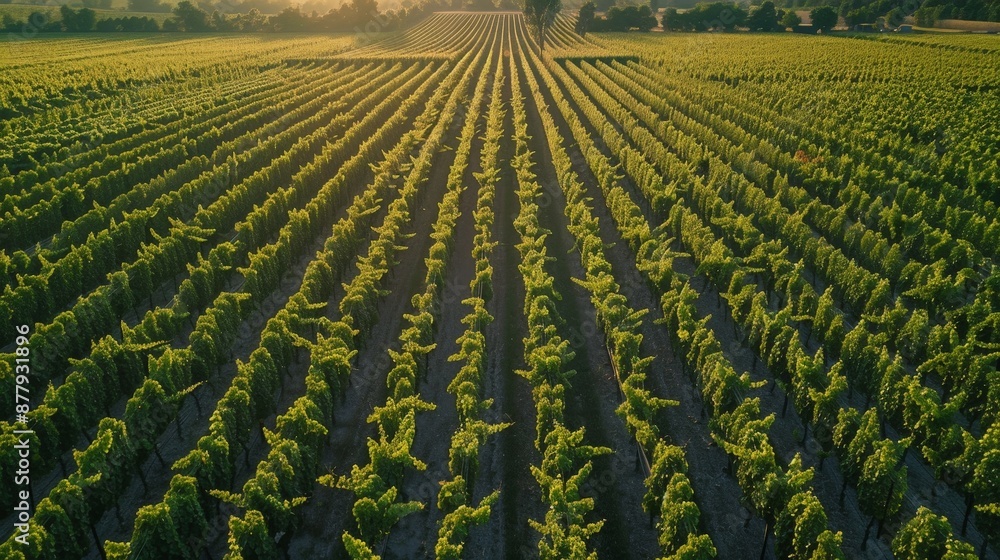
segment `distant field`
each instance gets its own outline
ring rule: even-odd
[[[570,18],[558,18],[542,53],[522,14],[448,12],[394,34],[92,34],[0,38],[0,410],[0,557],[4,560],[394,559],[695,560],[996,560],[1000,536],[1000,150],[1000,59],[992,36],[699,33],[575,34]]]
[[[972,31],[1000,31],[1000,22],[987,22],[966,20],[948,19],[944,19],[936,22],[934,27],[946,29],[956,29]]]
[[[948,50],[968,51],[986,53],[992,53],[1000,50],[1000,35],[971,33],[955,30],[944,30],[936,28],[931,28],[925,33],[899,33],[887,32],[876,34],[869,33],[858,34],[858,38],[873,39],[891,42],[899,42],[903,44],[917,44],[940,48]]]

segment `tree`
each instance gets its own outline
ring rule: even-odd
[[[829,6],[824,6],[813,9],[810,13],[810,17],[812,21],[812,25],[817,29],[825,33],[830,31],[837,23],[839,17],[836,9]]]
[[[69,32],[84,32],[93,30],[96,22],[96,12],[89,8],[85,7],[78,10],[74,10],[67,5],[63,5],[60,9],[63,27]]]
[[[360,23],[378,13],[377,0],[351,0],[350,5],[351,9],[355,14],[357,19],[356,22]]]
[[[593,1],[589,1],[580,8],[577,21],[575,27],[575,31],[582,36],[584,36],[591,26],[593,22],[596,10],[596,7]]]
[[[748,14],[738,3],[713,2],[711,3],[700,3],[682,14],[670,9],[663,16],[663,29],[672,30],[704,31],[715,30],[722,30],[731,31],[740,26],[744,25]]]
[[[545,35],[554,22],[556,17],[562,8],[561,0],[523,0],[523,11],[528,24],[535,34],[538,45],[538,50],[540,56],[544,49]]]
[[[300,10],[298,6],[284,8],[279,14],[270,17],[268,21],[275,31],[286,32],[291,32],[302,31],[305,27],[307,22],[307,18]]]
[[[189,0],[183,0],[173,9],[173,13],[177,19],[180,26],[184,31],[194,32],[207,31],[209,28],[209,17],[208,13],[192,4]]]
[[[625,32],[635,28],[641,31],[646,32],[657,25],[657,21],[648,5],[637,6],[613,7],[607,12],[606,18],[605,30]]]
[[[661,26],[666,31],[674,31],[681,30],[683,26],[680,16],[676,8],[669,7],[665,9],[661,19]]]
[[[252,8],[245,14],[236,14],[235,19],[231,22],[234,28],[241,31],[258,31],[262,29],[266,21],[266,17],[261,14],[260,10],[256,8]]]
[[[874,23],[879,15],[875,12],[876,8],[874,4],[870,4],[857,9],[849,9],[845,10],[845,8],[850,6],[850,2],[846,2],[841,5],[841,15],[843,15],[846,24],[851,27],[861,23]]]
[[[747,21],[747,25],[751,31],[760,31],[769,32],[778,30],[778,15],[774,3],[770,0],[768,0],[759,6],[753,9]]]

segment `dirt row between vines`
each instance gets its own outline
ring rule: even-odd
[[[293,267],[284,273],[277,288],[242,324],[231,347],[230,358],[211,378],[196,389],[191,398],[185,399],[178,413],[178,419],[164,430],[157,442],[164,463],[152,454],[141,466],[149,484],[147,490],[136,475],[119,499],[118,506],[127,519],[142,506],[160,502],[173,476],[172,464],[187,454],[207,431],[211,415],[236,374],[236,361],[248,362],[251,353],[259,346],[260,336],[268,321],[287,304],[289,298],[299,290],[306,268],[323,246],[330,228],[324,227]],[[275,429],[276,417],[305,392],[305,378],[308,362],[300,351],[289,365],[287,374],[282,377],[273,413],[259,422],[260,428]],[[237,449],[233,485],[230,490],[239,491],[244,483],[255,471],[257,463],[266,456],[269,447],[264,440],[262,429],[257,429],[252,433],[245,452]],[[102,540],[126,541],[132,537],[132,519],[122,525],[112,509],[103,516],[97,527]],[[367,168],[360,176],[355,190],[358,195],[374,174]],[[346,216],[348,204],[344,204],[331,216],[330,225]],[[174,342],[174,347],[184,347],[191,328],[187,328]],[[225,289],[232,290],[240,281],[240,275],[234,273]],[[115,417],[120,417],[124,410],[124,399],[118,405],[121,409]],[[385,213],[384,207],[375,217],[380,220]],[[96,547],[91,554],[91,558],[98,558]],[[276,232],[267,242],[277,240]],[[210,521],[210,526],[218,529],[219,525]],[[370,238],[362,246],[367,247]],[[225,531],[215,530],[224,535]]]
[[[733,475],[728,472],[728,460],[724,451],[717,446],[711,436],[700,393],[683,371],[681,360],[675,353],[666,329],[654,323],[662,317],[658,297],[639,273],[635,265],[635,255],[618,232],[597,182],[551,96],[546,95],[546,101],[576,171],[592,199],[590,204],[599,222],[601,237],[616,280],[633,308],[649,310],[642,323],[642,356],[655,356],[646,385],[657,397],[679,400],[679,406],[666,408],[660,414],[658,424],[663,435],[671,442],[684,448],[690,468],[688,473],[700,511],[703,528],[711,536],[721,558],[738,558],[747,555],[748,543],[761,542],[765,524],[758,518],[751,518],[741,501],[742,493]],[[550,183],[546,193],[561,193],[558,183]],[[644,515],[641,526],[648,527],[648,518]],[[652,228],[657,223],[646,216]],[[599,145],[599,138],[590,131]]]
[[[527,325],[523,311],[525,290],[518,266],[522,260],[516,247],[521,241],[513,223],[521,210],[517,195],[518,184],[510,160],[513,154],[513,117],[510,102],[512,91],[510,76],[506,75],[503,92],[505,116],[499,163],[502,174],[496,188],[493,238],[498,244],[490,258],[494,269],[493,296],[488,308],[495,320],[486,330],[488,365],[483,385],[485,397],[494,399],[493,409],[498,415],[490,421],[511,422],[511,426],[487,441],[480,453],[480,471],[476,480],[474,496],[476,500],[496,489],[500,489],[499,498],[485,527],[471,531],[466,547],[466,559],[497,558],[530,558],[536,551],[537,534],[528,525],[527,519],[540,519],[544,514],[540,492],[528,466],[540,464],[541,456],[535,448],[535,415],[530,384],[515,372],[525,368],[523,339],[527,334]],[[511,53],[506,53],[501,63],[508,64]]]
[[[235,359],[247,360],[250,352],[257,347],[261,332],[269,319],[284,306],[290,296],[297,291],[306,267],[316,250],[321,249],[324,237],[320,236],[283,276],[279,286],[250,316],[241,327],[231,347],[230,355],[233,359],[220,367],[183,402],[174,421],[170,423],[157,439],[157,448],[164,461],[152,454],[139,466],[146,478],[147,486],[134,472],[129,485],[121,493],[117,503],[122,519],[114,507],[105,513],[96,525],[100,540],[128,540],[131,535],[134,513],[143,505],[159,502],[168,486],[172,475],[171,465],[194,447],[207,428],[208,418],[236,373]],[[167,305],[173,299],[181,282],[188,277],[188,270],[163,281],[155,292],[137,303],[122,319],[133,328],[146,311]],[[67,470],[57,466],[39,479],[34,488],[36,496],[46,496],[66,475],[75,470],[74,451],[85,449],[97,434],[98,428],[96,424],[86,430],[87,437],[80,436],[75,447],[63,453],[61,459]],[[204,308],[192,312],[170,344],[174,348],[185,348],[194,325]],[[110,407],[110,418],[123,418],[127,401],[133,396],[130,391]],[[233,238],[235,230],[224,234],[216,234],[211,242],[203,244],[201,253],[203,257],[219,243]],[[222,292],[236,291],[242,283],[242,276],[233,269],[223,286]],[[121,329],[117,326],[111,334],[117,339],[121,339]],[[89,557],[98,558],[98,549],[94,544]],[[338,210],[336,218],[344,214],[346,207]],[[276,232],[267,242],[277,240]],[[300,382],[299,393],[304,392],[304,386]]]
[[[838,499],[844,478],[835,457],[822,462],[823,469],[819,471],[821,447],[814,437],[803,438],[806,428],[792,405],[785,409],[785,392],[771,384],[766,400],[762,397],[762,411],[779,416],[774,429],[791,431],[790,440],[782,438],[775,442],[777,449],[787,461],[798,451],[807,459],[804,465],[818,467],[813,485],[825,506],[833,528],[844,530],[844,550],[859,557],[872,558],[891,558],[890,537],[901,527],[901,520],[912,518],[919,506],[926,506],[951,520],[957,531],[965,512],[965,499],[952,487],[935,477],[934,472],[917,451],[911,449],[904,462],[907,468],[908,485],[899,519],[886,522],[881,538],[876,538],[874,529],[867,545],[861,543],[869,518],[859,510],[855,485],[848,485],[843,507]],[[706,295],[714,291],[707,278],[701,276],[699,309],[714,315],[712,323],[729,353],[739,356],[737,362],[757,380],[774,380],[764,364],[754,358],[753,351],[740,342],[743,337],[742,330],[737,329],[728,313],[728,305],[716,296],[707,299]],[[860,392],[854,392],[853,397],[843,396],[840,404],[863,411],[873,406]],[[963,539],[973,544],[978,551],[984,539],[975,526],[973,514]],[[806,274],[806,278],[821,294],[827,285],[813,274]],[[886,436],[898,442],[903,435],[887,424]],[[695,265],[688,259],[681,262],[685,272],[694,276]],[[809,337],[808,349],[814,353],[820,345],[816,337]],[[626,185],[635,198],[637,190],[626,178]],[[780,310],[777,302],[768,301],[771,312]],[[996,552],[988,549],[986,558],[996,558]],[[802,325],[801,334],[807,337],[809,328]],[[823,237],[813,229],[816,238]],[[786,445],[799,441],[795,446]],[[648,220],[653,218],[646,212]],[[619,123],[614,124],[621,131]]]
[[[167,428],[158,439],[157,448],[165,460],[162,464],[155,455],[147,458],[141,467],[149,483],[149,492],[145,490],[138,476],[122,494],[118,506],[125,515],[138,509],[132,507],[133,503],[145,504],[146,493],[157,502],[168,485],[171,474],[170,465],[192,448],[203,433],[202,426],[207,426],[208,416],[235,374],[235,363],[227,363],[216,371],[211,378],[193,392],[194,399],[185,399],[178,413],[179,420]],[[269,318],[284,305],[288,297],[297,289],[308,260],[300,262],[283,276],[280,287],[256,310],[242,327],[231,348],[233,357],[245,360],[251,350],[255,348],[261,331]],[[190,276],[187,269],[162,281],[150,296],[137,301],[133,307],[122,316],[122,321],[130,327],[135,327],[147,311],[168,306],[177,293],[180,284]],[[79,435],[75,447],[61,454],[61,465],[38,477],[33,490],[36,496],[45,496],[75,468],[74,451],[85,449],[97,434],[98,428],[96,423],[85,430],[87,436]],[[192,310],[177,334],[169,343],[174,348],[186,347],[197,320],[212,303],[205,308]],[[107,534],[113,540],[131,536],[131,521],[119,522],[115,513],[115,524],[105,523],[107,516],[98,525],[98,532],[103,540]],[[214,234],[210,241],[202,244],[201,254],[204,258],[216,245],[235,238],[236,230]],[[247,264],[240,262],[230,272],[220,293],[238,290],[244,280],[235,268]],[[109,407],[111,418],[122,418],[127,401],[133,396],[129,391]],[[323,245],[321,236],[304,255],[309,257]],[[108,334],[120,341],[123,331],[116,325]],[[58,386],[66,378],[64,373],[52,379],[53,386]],[[261,168],[255,168],[242,171],[241,178],[249,177]],[[275,232],[267,242],[273,242],[278,238]],[[214,195],[213,199],[226,193],[221,190]],[[244,355],[239,352],[245,346],[249,348]],[[313,156],[319,156],[321,152],[314,149]],[[336,217],[342,215],[344,209],[340,209]],[[192,429],[196,432],[193,436],[187,432]],[[12,527],[12,522],[5,526]]]
[[[761,398],[761,409],[764,414],[773,413],[778,417],[771,429],[772,441],[779,456],[787,462],[797,453],[801,453],[806,467],[818,467],[811,486],[823,503],[833,529],[844,531],[844,550],[852,557],[877,558],[892,558],[888,536],[898,528],[899,523],[888,523],[881,539],[874,538],[874,531],[867,545],[862,545],[862,539],[870,518],[864,515],[859,508],[855,488],[849,485],[842,506],[839,498],[844,479],[835,458],[824,461],[820,471],[820,446],[814,438],[802,439],[805,427],[792,405],[785,408],[785,393],[773,384],[773,376],[743,343],[737,327],[729,314],[727,305],[718,295],[705,277],[695,274],[696,267],[691,259],[678,259],[674,262],[679,271],[691,276],[700,294],[696,304],[701,315],[713,315],[709,325],[715,332],[723,346],[725,355],[741,371],[749,371],[755,381],[765,380],[771,383],[766,390],[753,393]],[[949,490],[944,484],[936,483],[926,467],[919,465],[920,459],[910,454],[906,462],[909,467],[910,483],[904,508],[912,514],[919,505],[927,505],[945,513],[951,519],[961,519],[963,511],[959,497],[948,498]],[[640,203],[643,197],[626,176],[621,185]],[[662,222],[639,203],[650,225],[658,225]],[[863,397],[856,395],[851,404],[863,411]],[[980,541],[970,525],[969,537],[972,542]],[[602,144],[598,142],[612,161],[617,161]],[[810,349],[814,351],[819,347],[814,342]],[[594,188],[594,196],[600,196],[600,191]],[[590,126],[589,131],[596,136],[596,132]],[[684,250],[679,244],[676,250]],[[620,125],[614,123],[620,132]]]
[[[389,393],[385,378],[393,365],[387,350],[399,348],[398,336],[405,325],[403,315],[413,311],[410,299],[418,291],[422,294],[426,268],[424,260],[433,241],[430,236],[437,214],[438,204],[443,198],[451,165],[454,160],[458,126],[453,122],[443,149],[434,158],[430,173],[414,206],[410,231],[415,234],[405,242],[406,249],[400,252],[398,263],[392,267],[384,287],[389,294],[378,303],[378,320],[359,348],[351,383],[343,397],[335,406],[335,424],[320,458],[321,469],[339,476],[349,474],[353,465],[365,465],[369,463],[366,440],[378,436],[375,424],[368,424],[367,419],[375,407],[383,405]],[[355,498],[349,491],[329,488],[316,483],[313,494],[298,511],[302,523],[289,542],[288,551],[289,558],[348,558],[342,539],[344,530],[356,531],[352,510]],[[400,500],[424,499],[403,490]],[[444,446],[445,457],[450,439],[431,442]],[[386,558],[395,558],[390,549],[378,551]],[[434,413],[423,412],[416,416],[422,424],[423,417]],[[413,455],[425,459],[414,445]],[[421,397],[430,402],[437,402],[424,395],[421,385]],[[437,375],[433,368],[429,368],[429,377]]]
[[[780,461],[789,462],[797,452],[802,455],[804,467],[818,467],[820,446],[813,438],[802,442],[804,426],[793,407],[789,405],[783,416],[784,392],[773,384],[773,376],[762,361],[754,358],[754,353],[742,343],[725,301],[721,299],[705,276],[695,274],[696,266],[691,258],[680,258],[674,260],[675,270],[691,276],[691,284],[700,294],[695,304],[701,316],[711,315],[709,326],[721,343],[724,354],[738,371],[749,371],[754,381],[767,380],[770,386],[753,392],[751,396],[760,398],[763,415],[774,413],[777,417],[769,432],[771,442]],[[843,478],[835,459],[824,461],[822,471],[817,468],[811,486],[823,504],[830,521],[830,528],[844,532],[843,550],[852,558],[893,558],[887,541],[872,539],[863,550],[861,540],[869,518],[861,513],[854,488],[849,488],[841,507],[839,499]],[[635,268],[634,252],[617,236],[622,258],[623,276],[632,278],[627,287],[642,300],[652,297],[651,317],[662,318],[657,301]],[[627,175],[619,183],[639,205],[651,227],[659,226],[663,220],[650,211],[638,189]],[[733,544],[740,548],[751,542],[760,549],[764,538],[764,522],[755,515],[750,526],[758,526]],[[603,195],[588,170],[585,183],[591,186],[591,195],[599,201],[605,223],[613,230],[613,220],[603,202]],[[580,118],[597,144],[613,163],[618,162],[586,119]],[[701,408],[701,397],[688,381],[687,389]],[[587,169],[585,160],[580,153],[575,159],[578,171]],[[698,462],[689,458],[695,478],[699,476]],[[768,554],[773,557],[773,534],[767,543]],[[750,513],[741,505],[738,516],[744,520]],[[702,516],[714,514],[713,507],[702,507]],[[699,506],[704,498],[695,486]],[[620,132],[621,126],[608,116]],[[684,251],[679,242],[674,249]],[[735,487],[736,497],[742,492]],[[719,450],[725,462],[725,453]],[[728,470],[724,462],[721,469]]]

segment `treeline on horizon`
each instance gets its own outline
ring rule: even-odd
[[[172,14],[168,19],[125,13],[117,17],[96,11],[111,9],[113,0],[82,0],[80,9],[61,5],[58,18],[41,11],[31,13],[26,20],[18,20],[6,13],[0,16],[0,31],[12,33],[63,32],[357,32],[376,27],[378,31],[394,31],[415,23],[430,13],[439,10],[462,10],[483,11],[520,9],[514,0],[431,0],[387,2],[393,9],[380,9],[377,0],[351,0],[331,9],[329,0],[313,0],[292,4],[287,0],[186,0],[173,6],[160,0],[128,0],[128,12]],[[745,29],[752,31],[782,31],[802,22],[794,10],[812,7],[811,18],[816,28],[827,31],[836,25],[838,15],[851,27],[860,24],[875,24],[890,28],[900,25],[911,14],[918,25],[931,26],[940,19],[957,19],[1000,22],[1000,0],[840,0],[839,4],[825,0],[768,0],[759,5],[735,2],[692,2],[688,0],[652,0],[638,4],[625,0],[594,0],[581,6],[577,31],[647,31],[660,25],[666,31],[705,31]],[[661,14],[661,2],[667,5]],[[0,0],[1,5],[11,0]]]
[[[913,16],[917,24],[928,27],[943,19],[956,19],[976,21],[1000,21],[1000,0],[774,0],[775,8],[790,12],[828,6],[833,8],[849,26],[865,23],[875,23],[881,18],[898,26],[906,16]],[[650,15],[673,8],[682,13],[707,3],[703,0],[593,0],[598,14],[606,14],[616,7],[621,11],[632,6],[635,11],[645,5],[650,7]],[[751,12],[761,0],[736,2],[744,12]],[[572,0],[563,0],[563,6],[577,8],[583,5],[582,1],[574,4]],[[624,18],[636,17],[637,13],[633,12]]]
[[[380,10],[377,0],[351,0],[322,13],[314,7],[328,4],[320,2],[293,5],[277,0],[200,1],[196,3],[184,0],[173,7],[158,0],[129,0],[129,10],[135,12],[162,12],[173,14],[161,24],[156,17],[123,14],[119,17],[107,17],[95,10],[111,5],[111,0],[84,0],[84,6],[76,10],[66,5],[60,7],[58,20],[44,12],[34,12],[25,20],[17,20],[3,13],[0,30],[11,33],[104,32],[378,32],[399,30],[415,23],[437,10],[517,10],[513,0],[423,0],[417,2],[404,1],[396,9]]]
[[[658,0],[651,0],[649,4],[613,4],[605,1],[589,1],[580,8],[575,30],[579,33],[607,31],[611,32],[648,31],[660,25],[665,31],[726,31],[745,30],[759,32],[774,32],[796,27],[802,22],[795,7],[782,6],[782,1],[767,0],[757,6],[729,1],[699,2],[688,8],[667,7],[660,11]],[[818,4],[809,11],[813,29],[826,32],[835,27],[842,16],[848,27],[864,24],[872,24],[889,30],[904,23],[906,17],[912,15],[918,25],[931,26],[940,19],[962,19],[984,21],[1000,21],[1000,0],[956,0],[964,4],[958,13],[954,4],[941,4],[946,0],[924,0],[920,8],[913,9],[917,4],[912,0],[843,0],[839,6]],[[982,1],[984,8],[974,12],[970,6],[971,1]]]
[[[951,19],[1000,22],[1000,0],[817,0],[780,0],[776,4],[780,7],[790,7],[805,8],[826,5],[831,5],[837,8],[840,15],[851,25],[858,23],[874,23],[878,17],[892,17],[894,13],[902,13],[909,10],[915,18],[918,24],[929,26],[939,19]]]
[[[943,19],[951,19],[1000,22],[1000,0],[774,0],[775,8],[790,11],[829,6],[834,8],[850,27],[860,23],[875,23],[880,18],[900,23],[903,17],[912,15],[918,25],[931,26],[937,21]],[[686,10],[695,8],[700,4],[705,4],[704,0],[648,0],[652,13],[657,12],[660,8]],[[628,5],[616,0],[594,0],[597,12],[606,13],[614,7],[624,9]],[[741,2],[740,6],[743,11],[752,11],[754,6],[747,2]],[[637,7],[645,4],[640,2]]]
[[[597,6],[593,1],[581,7],[575,27],[577,33],[583,34],[589,31],[625,32],[634,30],[644,32],[661,25],[664,30],[696,32],[703,31],[732,31],[739,29],[757,32],[771,32],[784,31],[788,28],[797,26],[801,21],[795,11],[777,8],[773,1],[767,0],[760,5],[747,8],[737,3],[722,1],[698,4],[690,9],[679,11],[675,8],[668,8],[662,12],[662,19],[658,20],[650,6],[611,6],[602,16],[596,14]],[[819,30],[828,31],[836,25],[838,17],[837,12],[831,7],[823,6],[811,10],[813,25]]]

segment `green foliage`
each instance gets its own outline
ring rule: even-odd
[[[759,31],[770,32],[779,30],[779,15],[772,1],[767,0],[760,5],[752,9],[747,19],[747,27],[752,31]]]
[[[593,18],[589,28],[595,31],[605,31],[626,32],[634,29],[646,33],[659,24],[649,5],[626,5],[624,6],[614,6],[607,10],[604,18]]]
[[[228,553],[224,558],[228,560],[236,560],[248,556],[262,560],[275,560],[280,557],[276,544],[269,534],[263,515],[258,510],[248,510],[242,518],[235,516],[229,518],[229,528]]]
[[[680,546],[675,553],[664,558],[667,560],[710,560],[716,558],[717,550],[708,535],[699,535],[689,534],[687,542]]]
[[[688,465],[682,449],[676,446],[668,445],[662,442],[658,442],[655,448],[650,469],[650,473],[645,482],[646,492],[643,498],[643,510],[653,516],[660,515],[660,510],[667,487],[672,480],[675,474],[683,474],[687,472]]]
[[[883,521],[893,518],[900,510],[907,487],[907,466],[898,467],[901,458],[903,446],[888,440],[874,441],[870,453],[864,461],[857,486],[859,506],[864,513]]]
[[[372,543],[387,535],[392,526],[396,524],[401,518],[423,509],[423,504],[417,501],[403,502],[396,502],[397,492],[396,487],[390,487],[383,493],[374,497],[363,497],[357,500],[352,508],[352,512],[358,525],[359,534],[365,542]]]
[[[130,551],[129,557],[139,559],[153,559],[157,558],[185,560],[198,558],[199,554],[193,544],[200,543],[207,531],[208,525],[205,514],[198,500],[198,492],[196,480],[190,477],[178,476],[171,480],[171,484],[163,502],[155,505],[141,507],[138,513],[129,547]]]
[[[681,13],[668,11],[664,18],[663,25],[664,29],[672,31],[699,31],[722,30],[731,31],[738,27],[745,25],[747,17],[747,11],[738,4],[722,2],[704,2],[696,4],[693,8]]]
[[[780,21],[781,27],[786,28],[793,28],[798,26],[802,21],[800,17],[796,14],[794,10],[789,9],[785,11]]]
[[[378,560],[380,559],[363,540],[354,537],[345,531],[342,537],[347,552],[350,557],[355,560]]]
[[[499,497],[499,491],[495,491],[483,498],[478,507],[473,507],[463,504],[453,510],[446,513],[438,533],[438,540],[435,545],[435,557],[439,560],[461,560],[465,541],[468,536],[469,529],[473,526],[483,524],[489,519],[491,508],[496,502]]]
[[[783,510],[779,512],[775,526],[776,552],[780,557],[799,559],[811,559],[820,547],[820,536],[827,531],[827,517],[822,505],[812,492],[807,490],[794,495]]]
[[[828,6],[821,6],[810,11],[810,18],[814,27],[824,32],[828,32],[837,24],[838,16],[836,9]]]
[[[583,341],[603,340],[623,400],[617,412],[642,454],[653,457],[642,506],[658,520],[666,557],[712,557],[711,540],[696,533],[698,516],[682,452],[661,434],[660,375],[685,375],[702,396],[713,440],[726,452],[745,503],[774,527],[782,557],[842,558],[841,541],[807,487],[813,471],[777,456],[752,378],[735,367],[716,330],[720,322],[761,362],[827,456],[832,452],[866,512],[889,522],[899,514],[906,473],[894,467],[910,445],[940,478],[969,493],[977,532],[998,541],[996,432],[999,280],[992,268],[1000,241],[994,205],[997,169],[983,115],[947,92],[982,92],[990,75],[970,75],[959,62],[984,59],[981,38],[914,37],[950,71],[943,77],[915,58],[910,74],[927,80],[880,79],[875,97],[863,59],[844,59],[840,70],[821,64],[831,41],[803,41],[802,50],[735,56],[750,43],[734,34],[705,51],[675,58],[671,41],[604,36],[581,41],[554,13],[536,43],[572,57],[537,57],[522,33],[505,46],[501,36],[446,34],[458,16],[434,17],[430,31],[366,47],[365,64],[285,64],[274,41],[265,57],[246,44],[254,70],[288,72],[291,80],[231,89],[248,65],[199,66],[189,62],[206,52],[193,41],[185,58],[166,40],[146,65],[102,64],[100,77],[25,45],[27,63],[11,66],[0,136],[22,139],[1,156],[0,325],[34,324],[30,340],[38,384],[52,382],[28,416],[34,470],[48,477],[84,434],[94,441],[74,453],[76,468],[37,507],[31,548],[1,551],[14,558],[83,557],[91,547],[88,522],[108,513],[169,428],[185,439],[183,419],[170,427],[188,396],[201,413],[204,382],[228,381],[195,448],[178,461],[164,500],[140,509],[130,543],[107,543],[109,558],[203,556],[206,513],[219,498],[244,508],[230,526],[229,558],[276,556],[274,536],[298,526],[298,507],[312,491],[340,396],[351,383],[357,348],[380,323],[380,305],[424,203],[437,214],[424,260],[424,283],[413,293],[387,373],[388,398],[373,411],[368,464],[323,482],[353,491],[363,535],[343,537],[350,554],[368,558],[395,521],[419,505],[396,498],[408,477],[427,466],[412,454],[418,413],[432,410],[418,395],[439,333],[449,267],[465,202],[475,194],[472,279],[448,390],[455,398],[456,421],[438,504],[445,518],[439,556],[459,556],[469,527],[488,517],[488,503],[469,504],[482,444],[508,424],[487,422],[491,401],[484,398],[493,289],[495,194],[508,177],[517,183],[516,242],[524,288],[524,377],[531,383],[540,461],[533,472],[553,519],[536,519],[542,556],[590,556],[589,539],[602,525],[582,495],[599,449],[565,419],[567,398],[586,388],[570,368],[579,339],[558,311],[576,303],[549,272],[555,258],[580,259],[579,285],[596,312],[596,330]],[[643,353],[644,314],[606,241],[620,241],[659,302],[680,368],[675,373]],[[185,28],[311,30],[317,19],[292,8],[272,17],[207,15],[201,7],[181,3],[177,16]],[[691,10],[688,29],[770,29],[781,15],[767,2],[748,15],[725,3]],[[920,557],[911,544],[927,535],[934,556],[966,557],[943,520],[922,512],[900,532],[900,556]],[[553,195],[565,214],[572,253],[552,256],[540,216]],[[413,64],[399,64],[395,48],[415,36],[453,37]],[[424,201],[432,165],[441,149],[455,150],[443,197]],[[558,180],[539,185],[523,92],[538,110],[531,128]],[[106,93],[135,82],[156,86],[139,97],[123,96],[120,119],[104,119]],[[259,432],[267,451],[239,493],[228,491]],[[0,486],[10,487],[16,437],[9,422],[0,433]],[[645,6],[608,10],[617,27],[647,27]],[[266,429],[261,427],[290,381],[305,392]],[[189,101],[151,103],[176,74],[185,76]],[[86,11],[63,7],[63,20],[42,28],[90,29]],[[883,37],[869,46],[890,57],[908,53],[910,39]],[[506,101],[513,116],[512,178],[505,169]],[[842,6],[849,23],[874,15],[861,1]],[[817,111],[806,93],[821,81],[831,100]],[[372,2],[357,1],[337,14],[369,18]],[[693,262],[696,280],[676,272],[678,256]],[[55,69],[35,82],[22,78],[41,63]],[[11,360],[1,360],[0,383],[13,385]],[[896,442],[878,436],[884,422],[906,437]],[[702,314],[714,293],[721,308],[714,320]],[[685,17],[673,10],[663,26],[683,29]],[[101,131],[64,136],[99,119]],[[331,54],[322,40],[301,52]],[[98,420],[126,402],[120,419]],[[892,108],[906,105],[913,117],[901,120]],[[465,185],[472,160],[483,168]],[[636,60],[602,56],[612,52],[636,54]]]
[[[659,524],[659,534],[658,539],[662,553],[666,555],[679,554],[684,546],[690,543],[692,538],[697,536],[698,525],[700,518],[700,512],[693,500],[694,492],[686,475],[677,472],[670,480],[663,496],[660,508],[661,520]]]
[[[952,533],[952,527],[946,518],[937,515],[922,505],[914,517],[909,520],[898,532],[892,542],[892,550],[896,558],[910,560],[973,560],[977,557],[972,546],[955,538]]]

